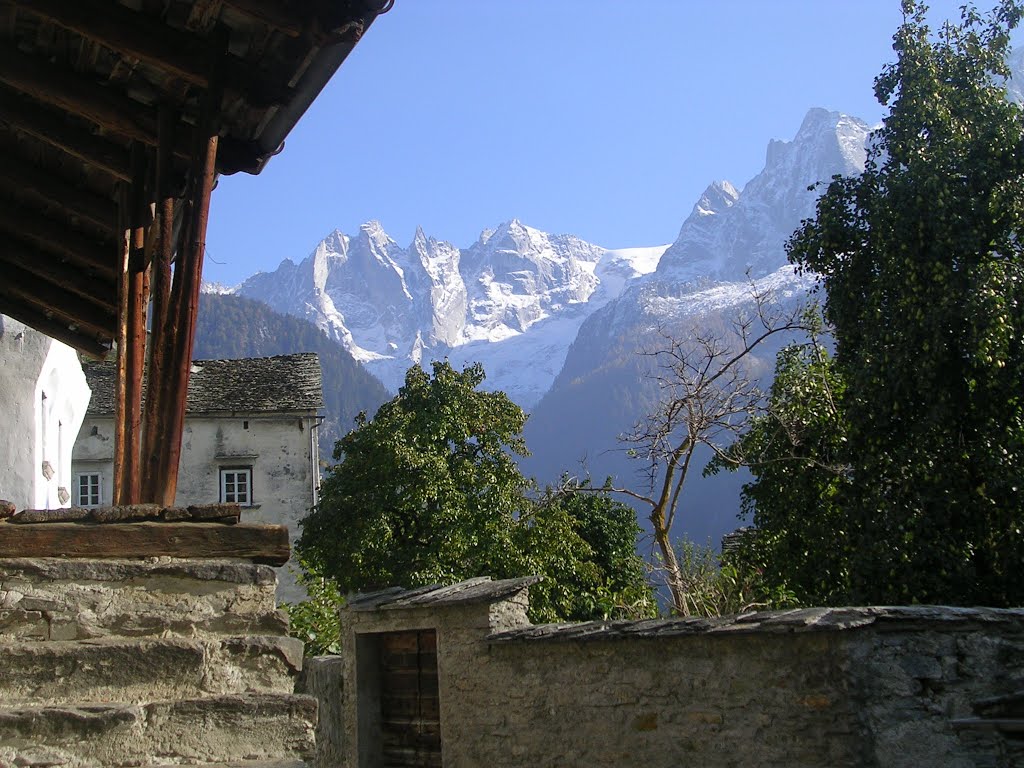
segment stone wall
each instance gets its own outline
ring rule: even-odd
[[[345,654],[334,666],[341,678],[333,688],[342,699],[340,728],[326,739],[349,766],[373,765],[365,744],[360,746],[360,691],[366,691],[367,673],[357,659],[361,639],[376,633],[415,629],[437,630],[443,764],[447,766],[665,766],[847,766],[950,767],[1024,765],[1022,721],[978,718],[979,706],[989,699],[1024,691],[1024,611],[919,607],[895,608],[811,609],[717,620],[667,620],[533,627],[525,620],[526,587],[513,584],[503,595],[498,581],[491,596],[450,594],[438,601],[423,591],[353,603],[344,613]]]

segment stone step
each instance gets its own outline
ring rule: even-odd
[[[0,656],[3,660],[0,676],[0,700],[8,705],[16,703],[58,705],[79,701],[114,701],[128,703],[256,691],[271,693],[291,693],[294,688],[293,678],[301,670],[303,647],[298,639],[278,636],[254,637],[188,639],[179,637],[136,639],[110,638],[82,641],[54,641],[42,643],[0,643]]]
[[[175,634],[186,636],[260,634],[266,635],[287,633],[287,617],[275,607],[276,574],[269,566],[233,561],[184,561],[165,558],[133,561],[44,558],[0,558],[0,640],[71,640],[110,636],[137,636]]]
[[[60,768],[116,768],[134,766],[233,764],[298,766],[313,760],[316,701],[310,697],[295,695],[267,695],[243,694],[187,700],[136,704],[82,704],[77,706],[0,708],[0,764]]]
[[[146,766],[146,768],[304,768],[311,767],[313,763],[307,763],[303,761],[287,760],[281,761],[276,760],[272,761],[238,761],[227,763],[193,763],[173,765]]]

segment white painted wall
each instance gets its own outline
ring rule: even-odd
[[[213,503],[220,500],[220,473],[223,468],[252,467],[252,506],[243,509],[242,521],[287,524],[293,543],[299,532],[298,523],[313,506],[319,479],[316,445],[316,418],[313,414],[298,415],[258,413],[254,414],[239,413],[228,415],[186,415],[175,504],[180,505]],[[113,455],[113,419],[88,417],[84,422],[74,450],[74,472],[99,472],[102,476],[102,503],[109,504],[112,495]],[[279,569],[278,599],[291,601],[304,598],[305,594],[296,584],[289,567]]]
[[[11,318],[0,316],[0,497],[12,502],[20,509],[69,507],[72,500],[72,452],[75,439],[84,418],[91,394],[76,353],[73,349],[44,335]]]

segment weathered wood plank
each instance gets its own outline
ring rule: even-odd
[[[286,563],[290,554],[287,527],[279,525],[248,524],[224,525],[213,523],[127,523],[123,524],[55,523],[44,525],[19,525],[0,520],[0,558],[13,557],[29,558],[48,557],[136,559],[151,557],[168,557],[196,559],[242,558],[258,563],[279,566]]]
[[[117,205],[111,200],[75,184],[62,171],[51,168],[42,169],[7,151],[0,153],[0,163],[5,168],[0,181],[7,189],[19,193],[27,190],[38,197],[56,205],[70,215],[82,218],[106,232],[117,222]]]

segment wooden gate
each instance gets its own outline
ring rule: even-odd
[[[442,768],[441,751],[436,634],[434,630],[415,631],[379,634],[380,692],[380,728],[383,768]]]

